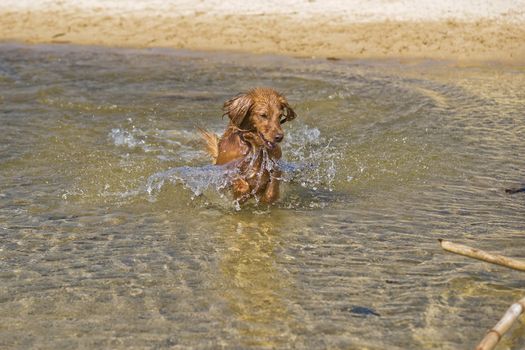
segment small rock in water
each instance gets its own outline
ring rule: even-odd
[[[353,314],[365,316],[379,316],[381,315],[374,310],[373,309],[361,306],[354,306],[350,308],[349,312]],[[347,311],[349,309],[347,308],[343,311]]]

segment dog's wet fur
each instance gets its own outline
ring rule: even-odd
[[[221,137],[200,128],[200,130],[206,142],[208,151],[216,165],[233,164],[238,170],[238,176],[232,181],[232,189],[234,197],[241,203],[253,197],[258,201],[270,204],[275,202],[279,197],[279,184],[282,174],[277,164],[282,155],[279,143],[284,139],[283,123],[294,119],[296,115],[284,96],[271,88],[255,88],[247,92],[239,94],[224,103],[223,109],[224,115],[229,117],[229,123],[224,133]]]

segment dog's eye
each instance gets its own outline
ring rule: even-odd
[[[268,118],[267,114],[261,114],[261,117],[264,119],[268,119]]]
[[[287,118],[287,116],[283,114],[282,113],[279,117],[280,124],[284,124],[282,123],[286,122]]]

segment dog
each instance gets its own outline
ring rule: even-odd
[[[255,88],[244,93],[239,94],[224,103],[223,110],[223,117],[228,115],[229,123],[224,133],[220,138],[215,134],[199,128],[206,143],[207,152],[212,156],[215,165],[226,165],[236,168],[236,174],[232,181],[232,190],[234,198],[241,203],[253,197],[258,202],[271,204],[279,199],[279,185],[282,175],[277,162],[283,155],[279,144],[284,138],[283,124],[296,118],[296,114],[284,96],[271,88]]]

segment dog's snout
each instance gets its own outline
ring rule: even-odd
[[[284,134],[283,133],[279,133],[275,135],[275,142],[281,142],[283,140],[284,136]]]

